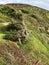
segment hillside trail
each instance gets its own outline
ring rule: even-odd
[[[10,22],[2,22],[4,23],[0,23],[0,25],[2,25],[6,26],[10,24]]]

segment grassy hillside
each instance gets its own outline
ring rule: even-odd
[[[0,5],[0,65],[49,65],[49,11],[33,6],[21,4],[8,4],[6,5]]]

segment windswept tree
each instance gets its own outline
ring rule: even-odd
[[[16,14],[17,22],[10,22],[12,23],[8,25],[6,29],[9,33],[7,33],[7,36],[6,34],[5,39],[13,41],[18,41],[20,44],[28,39],[28,34],[26,26],[24,22],[24,16],[23,18],[22,14]]]

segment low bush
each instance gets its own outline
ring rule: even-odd
[[[16,42],[19,42],[19,38],[21,42],[22,42],[26,41],[26,37],[27,37],[24,33],[23,35],[21,31],[12,31],[7,33],[6,34],[4,38],[4,39],[9,40]]]
[[[29,14],[29,11],[25,10],[26,9],[21,9],[22,12],[28,14]]]
[[[37,19],[36,15],[35,14],[31,14],[30,16],[36,19]]]

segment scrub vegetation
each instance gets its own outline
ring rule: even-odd
[[[0,65],[49,65],[49,11],[47,10],[42,9],[37,7],[23,4],[7,4],[5,5],[0,5]]]

